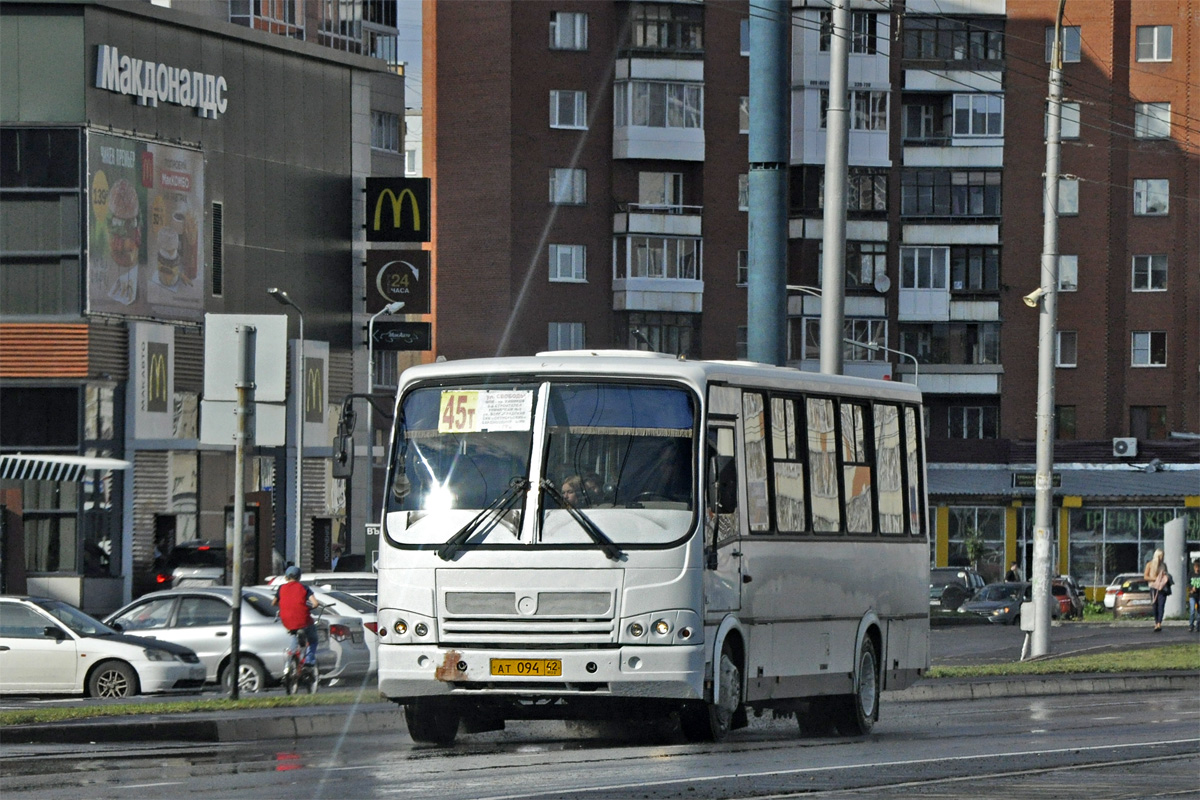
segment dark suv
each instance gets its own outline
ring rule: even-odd
[[[987,583],[980,574],[973,569],[964,567],[943,567],[930,569],[929,603],[931,607],[939,607],[948,610],[955,610]]]

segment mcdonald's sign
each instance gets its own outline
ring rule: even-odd
[[[325,421],[325,359],[308,356],[305,360],[305,398],[304,421],[310,423],[320,423]]]
[[[431,181],[426,178],[411,178],[389,177],[387,178],[366,178],[365,228],[367,242],[428,242],[431,238]]]
[[[161,413],[171,410],[171,391],[168,375],[168,365],[169,349],[167,343],[149,342],[146,344],[145,411]]]

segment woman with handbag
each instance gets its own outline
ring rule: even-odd
[[[1166,597],[1170,595],[1172,579],[1165,564],[1163,549],[1156,549],[1152,558],[1145,566],[1143,577],[1149,582],[1155,622],[1154,631],[1160,633],[1165,607]]]

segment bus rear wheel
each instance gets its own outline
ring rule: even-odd
[[[878,715],[879,705],[879,683],[878,662],[873,641],[869,636],[864,638],[857,661],[857,666],[854,678],[854,692],[849,695],[843,695],[833,699],[834,707],[833,719],[838,732],[844,736],[859,736],[869,734]]]
[[[404,709],[405,719],[411,738],[417,743],[441,745],[451,745],[457,736],[461,715],[452,703],[435,699],[421,699],[405,704]]]
[[[742,702],[742,689],[741,670],[734,658],[729,647],[723,649],[718,668],[719,694],[717,703],[695,703],[684,706],[680,712],[680,726],[685,739],[694,742],[720,742],[728,733]]]

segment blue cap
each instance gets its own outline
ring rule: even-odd
[[[294,580],[299,580],[301,576],[301,569],[297,566],[294,565],[287,567],[284,574],[286,578]]]

